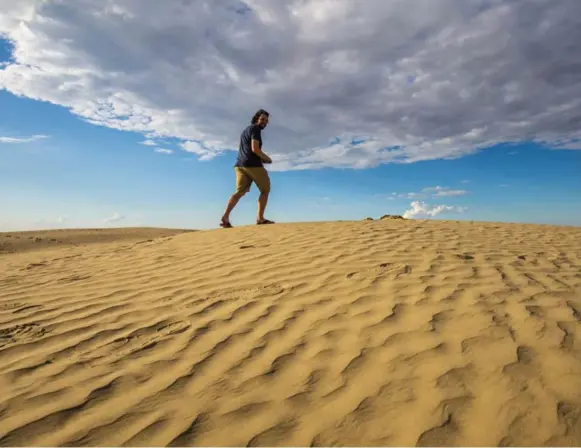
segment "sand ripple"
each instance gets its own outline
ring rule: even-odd
[[[463,222],[367,221],[248,227],[156,237],[140,241],[58,247],[0,255],[0,445],[5,446],[81,446],[288,445],[298,446],[361,445],[581,445],[581,228]]]

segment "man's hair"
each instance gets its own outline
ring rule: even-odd
[[[261,115],[266,115],[268,118],[269,114],[266,110],[262,109],[261,109],[257,111],[252,118],[251,123],[252,124],[256,124],[256,123]]]

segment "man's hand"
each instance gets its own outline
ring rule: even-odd
[[[258,141],[252,138],[251,143],[251,148],[252,152],[256,154],[263,162],[268,164],[273,162],[272,161],[269,156],[266,155],[261,149]]]

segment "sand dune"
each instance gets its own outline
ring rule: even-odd
[[[357,222],[278,224],[273,226],[254,226],[151,237],[142,242],[108,239],[106,244],[64,245],[0,255],[0,444],[4,446],[81,446],[288,445],[581,445],[581,228],[463,222],[386,220]]]
[[[66,246],[78,246],[97,243],[101,244],[127,242],[137,242],[167,236],[171,236],[189,231],[190,230],[154,228],[126,228],[81,229],[65,229],[34,231],[6,232],[0,232],[0,255],[6,253],[18,253],[59,248]]]

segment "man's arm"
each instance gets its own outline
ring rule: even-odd
[[[251,131],[251,148],[252,152],[259,156],[261,160],[265,163],[272,163],[272,160],[261,150],[260,146],[261,134],[261,129],[256,126],[254,126]]]
[[[261,150],[260,145],[258,140],[252,139],[251,142],[251,146],[252,152],[253,152],[260,157],[263,161],[267,163],[271,163],[271,159]]]

